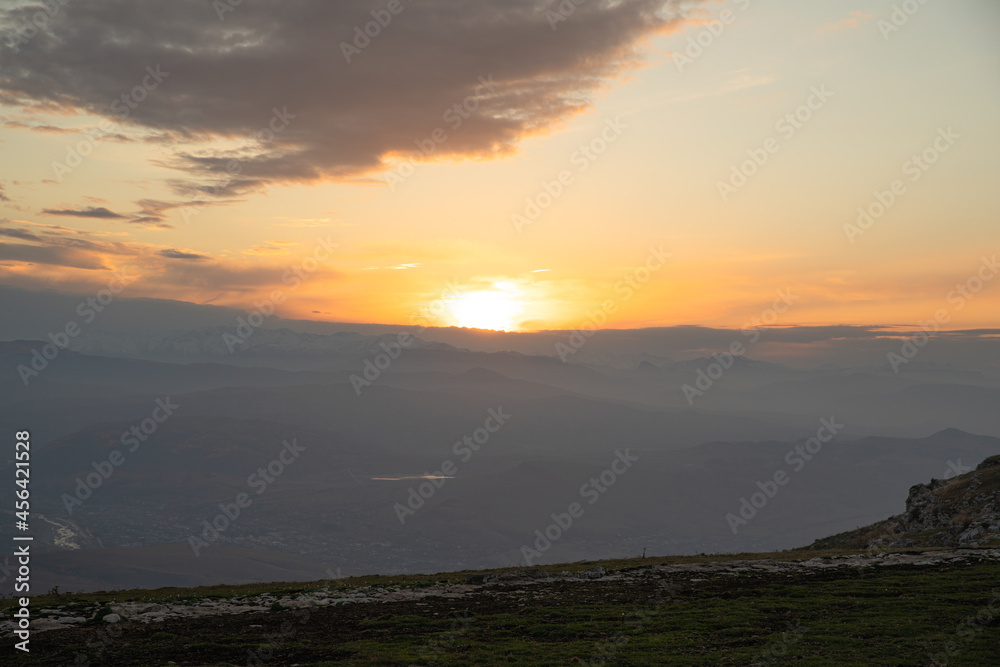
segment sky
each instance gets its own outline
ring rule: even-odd
[[[755,320],[775,325],[915,326],[935,318],[944,330],[1000,327],[1000,223],[1000,41],[1000,4],[993,0],[813,1],[512,0],[339,2],[69,1],[51,6],[0,2],[0,281],[14,286],[93,294],[124,274],[124,294],[277,311],[284,317],[346,322],[424,323],[512,330],[693,325],[739,328]]]

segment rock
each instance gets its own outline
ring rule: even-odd
[[[31,620],[31,629],[36,632],[43,632],[45,631],[62,629],[68,626],[66,626],[53,619],[45,618]]]
[[[981,528],[977,527],[972,527],[959,535],[958,540],[959,544],[965,544],[969,542],[974,540],[982,534]]]
[[[83,617],[60,617],[55,619],[58,622],[64,624],[76,624],[85,623],[87,619]]]
[[[597,566],[595,567],[575,574],[575,578],[590,579],[598,579],[604,577],[606,573],[605,569],[601,566]]]
[[[150,611],[152,612],[147,612],[138,616],[138,620],[145,622],[153,622],[162,620],[166,618],[167,614],[164,612],[154,611]]]
[[[106,614],[103,619],[105,623],[114,624],[118,623],[123,619],[120,615],[116,613]]]
[[[1000,455],[995,455],[985,459],[977,466],[976,470],[979,471],[994,467],[1000,467]]]

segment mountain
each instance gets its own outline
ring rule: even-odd
[[[815,549],[846,548],[975,547],[1000,547],[1000,454],[984,459],[974,470],[945,479],[932,479],[928,484],[918,484],[910,488],[905,512],[868,526],[818,540],[809,547]]]

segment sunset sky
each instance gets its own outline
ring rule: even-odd
[[[280,290],[283,317],[402,324],[431,311],[435,324],[514,329],[575,328],[607,303],[609,328],[687,324],[740,327],[772,306],[779,290],[796,298],[776,324],[915,324],[946,308],[953,328],[1000,327],[1000,281],[988,260],[1000,253],[1000,4],[993,0],[862,2],[585,0],[580,4],[527,0],[316,2],[100,1],[70,0],[53,15],[30,3],[0,1],[0,282],[92,294],[121,270],[134,278],[123,294],[246,308]],[[367,43],[355,37],[374,16],[387,21]],[[859,207],[879,213],[878,191],[887,211],[858,227]],[[435,147],[432,154],[413,158],[420,145]],[[959,283],[971,296],[954,298]]]

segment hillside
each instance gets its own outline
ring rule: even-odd
[[[944,480],[933,479],[927,484],[918,484],[911,488],[907,499],[905,512],[874,524],[818,540],[809,547],[816,549],[847,548],[904,548],[919,547],[1000,546],[1000,455],[985,458],[973,471]]]
[[[905,513],[868,527],[818,541],[806,549],[769,553],[638,558],[423,575],[344,577],[328,570],[331,578],[307,583],[261,583],[87,593],[51,591],[31,598],[31,652],[26,654],[3,653],[0,664],[35,665],[438,665],[510,664],[519,665],[793,664],[814,665],[982,665],[994,660],[1000,637],[1000,549],[997,544],[997,499],[1000,492],[1000,456],[991,456],[969,473],[911,488]],[[15,600],[0,599],[0,636],[13,643]],[[274,563],[290,572],[305,562]]]
[[[4,651],[0,664],[35,665],[447,665],[500,664],[535,665],[772,664],[839,665],[989,664],[1000,639],[1000,550],[941,550],[903,553],[797,552],[732,556],[655,558],[424,576],[373,577],[314,582],[42,596],[32,601],[35,628],[29,655]],[[3,621],[0,630],[9,642],[11,623]],[[12,601],[4,600],[4,618],[10,618]]]

